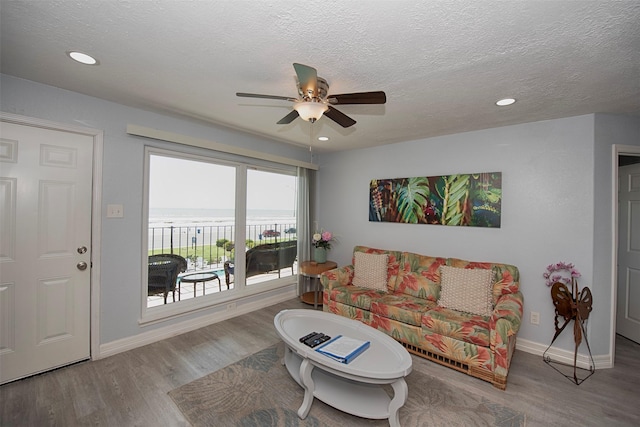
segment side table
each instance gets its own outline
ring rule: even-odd
[[[299,272],[305,279],[305,286],[307,278],[313,283],[315,278],[315,286],[319,285],[320,281],[320,275],[324,272],[332,269],[337,268],[337,263],[333,261],[327,261],[324,263],[317,263],[314,261],[303,261],[298,267]],[[302,302],[309,304],[313,304],[317,309],[319,293],[321,296],[322,290],[319,288],[301,295]]]
[[[206,282],[218,279],[219,291],[221,291],[221,283],[220,279],[216,273],[210,272],[201,272],[199,273],[191,273],[183,275],[179,279],[180,283],[194,283],[194,299],[196,296],[196,291],[197,283],[203,283],[203,295],[205,295]]]

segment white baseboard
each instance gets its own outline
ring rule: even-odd
[[[242,299],[236,300],[236,310],[223,310],[178,323],[173,324],[160,328],[100,345],[100,349],[99,354],[92,355],[92,359],[96,360],[104,358],[178,335],[234,317],[264,308],[296,297],[296,291],[294,287],[289,291],[254,301],[243,303]]]
[[[518,338],[516,342],[516,349],[522,351],[542,357],[549,344],[542,344],[527,340]],[[547,353],[552,361],[573,365],[574,352],[551,347]],[[593,356],[593,360],[596,369],[610,368],[613,367],[613,363],[611,359],[611,355],[599,355],[597,356]],[[578,354],[576,362],[577,367],[588,370],[591,363],[588,354]]]
[[[92,355],[92,359],[96,360],[114,355],[178,335],[225,320],[295,298],[297,292],[295,289],[255,301],[244,303],[238,299],[235,311],[223,310],[150,331],[100,345],[100,353]],[[518,338],[516,344],[516,349],[522,351],[542,357],[548,345]],[[552,347],[546,354],[554,361],[573,365],[574,352]],[[599,355],[593,357],[596,369],[613,368],[613,363],[611,355]],[[583,369],[589,369],[590,361],[588,355],[578,353],[577,366]]]

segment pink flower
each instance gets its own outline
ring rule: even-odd
[[[315,248],[320,248],[331,249],[331,242],[335,240],[335,239],[332,233],[328,231],[321,230],[320,232],[315,232],[312,237],[312,242]]]
[[[559,263],[548,265],[545,272],[543,273],[543,277],[547,286],[551,286],[557,282],[565,283],[567,285],[571,284],[572,280],[581,277],[580,272],[575,268],[573,263],[557,262]],[[551,274],[553,273],[561,273],[559,274]]]

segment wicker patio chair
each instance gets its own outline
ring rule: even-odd
[[[250,249],[246,253],[246,264],[245,275],[247,278],[253,276],[274,271],[278,271],[278,277],[280,277],[280,270],[284,268],[290,267],[293,275],[293,265],[297,256],[297,240],[265,244],[256,246]],[[227,260],[224,264],[225,277],[227,288],[232,281],[231,276],[234,274],[234,265]]]
[[[168,293],[172,291],[173,299],[175,303],[175,290],[179,273],[186,271],[187,267],[187,261],[181,256],[173,254],[159,254],[149,256],[148,263],[148,295],[152,295],[163,294],[165,305],[167,302]]]

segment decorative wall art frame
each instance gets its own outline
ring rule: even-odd
[[[369,222],[386,222],[484,227],[499,228],[501,224],[502,172],[487,172],[482,173],[387,179],[375,179],[370,182]]]

